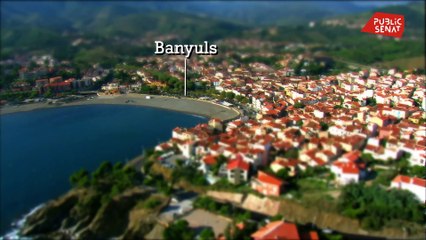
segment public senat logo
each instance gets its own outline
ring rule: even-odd
[[[404,30],[404,15],[377,12],[373,14],[373,15],[362,29],[361,32],[365,32],[375,34],[392,37],[401,38],[403,34]]]

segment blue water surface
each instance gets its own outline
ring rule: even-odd
[[[9,229],[11,223],[36,206],[65,192],[70,188],[68,178],[74,172],[82,168],[93,170],[102,162],[107,160],[113,162],[130,160],[142,152],[143,148],[149,148],[171,137],[171,130],[177,126],[190,127],[207,120],[204,118],[175,112],[143,107],[119,105],[87,105],[23,112],[0,116],[1,131],[0,136],[0,158],[1,164],[0,173],[0,204],[1,236]]]

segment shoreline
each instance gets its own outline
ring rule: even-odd
[[[149,107],[166,110],[178,112],[200,116],[208,118],[217,118],[223,121],[233,120],[241,115],[236,109],[217,104],[209,101],[192,99],[190,98],[178,98],[159,95],[135,94],[121,94],[123,95],[105,96],[97,96],[93,99],[87,100],[85,97],[84,99],[62,104],[31,103],[20,105],[2,106],[0,109],[0,116],[14,113],[31,111],[43,109],[55,108],[72,106],[93,105],[103,104],[136,106]],[[145,96],[151,96],[151,99],[146,99]]]

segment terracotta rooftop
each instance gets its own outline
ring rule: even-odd
[[[236,159],[234,159],[230,160],[227,166],[227,169],[230,170],[238,168],[247,171],[249,170],[249,164],[243,160],[241,155],[238,155]]]
[[[283,182],[277,178],[276,178],[261,171],[258,171],[258,175],[257,179],[262,182],[275,185],[281,185]]]
[[[256,232],[250,236],[256,240],[269,240],[273,239],[290,240],[299,240],[300,238],[296,225],[291,223],[287,223],[282,221],[276,221],[268,224],[264,227],[263,227]]]

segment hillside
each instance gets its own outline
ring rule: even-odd
[[[400,65],[402,59],[420,58],[424,52],[424,2],[417,2],[404,5],[379,7],[374,9],[344,3],[322,2],[323,7],[319,8],[318,3],[312,3],[305,7],[301,4],[282,2],[272,3],[256,2],[245,3],[235,2],[229,3],[217,2],[199,3],[195,2],[179,4],[175,3],[132,2],[122,3],[98,2],[84,3],[84,8],[79,2],[43,2],[39,3],[21,2],[4,2],[1,9],[2,43],[1,56],[3,58],[19,53],[27,53],[33,51],[53,54],[58,59],[71,60],[84,66],[98,62],[111,67],[121,61],[128,61],[136,56],[152,54],[152,41],[157,40],[180,43],[211,41],[227,38],[247,38],[286,43],[291,42],[298,42],[317,45],[316,50],[344,62],[367,64],[378,64],[383,63]],[[377,11],[405,14],[407,27],[403,39],[397,42],[392,39],[377,39],[377,36],[363,33],[359,31],[372,14]],[[307,21],[328,18],[311,29],[306,25]],[[328,20],[337,20],[338,24],[329,24]],[[80,44],[73,44],[77,39]],[[175,5],[175,11],[170,10]],[[294,25],[290,23],[302,23]]]
[[[344,14],[357,13],[371,9],[374,6],[365,6],[357,5],[351,2],[308,2],[281,2],[274,1],[234,2],[206,2],[200,1],[178,2],[145,2],[116,2],[108,4],[100,2],[96,2],[84,3],[84,8],[78,7],[80,4],[73,2],[58,2],[54,4],[46,4],[46,2],[18,4],[5,4],[9,12],[28,12],[28,10],[35,10],[40,13],[47,16],[60,16],[63,11],[65,16],[76,8],[84,12],[89,8],[100,8],[113,5],[115,10],[136,13],[159,12],[170,11],[206,17],[214,19],[221,20],[254,26],[279,25],[305,24],[311,21],[316,21],[328,16],[335,16]],[[77,13],[76,18],[80,18],[83,14]]]
[[[44,2],[40,5],[34,5],[30,3],[24,5],[6,3],[2,8],[2,26],[6,31],[10,29],[31,28],[41,28],[73,34],[90,34],[97,35],[101,37],[142,37],[151,32],[158,34],[174,34],[181,35],[183,39],[194,34],[194,38],[208,39],[220,38],[230,34],[234,31],[238,31],[245,28],[240,25],[234,24],[224,21],[214,20],[207,18],[183,13],[164,11],[144,11],[127,6],[116,4],[94,3],[84,4],[83,8],[80,3],[70,2],[48,4]]]
[[[149,10],[169,10],[195,15],[200,15],[207,16],[211,18],[218,19],[254,26],[286,25],[301,24],[305,24],[311,21],[319,20],[327,16],[333,16],[341,14],[345,14],[361,12],[372,8],[372,6],[360,6],[348,1],[336,2],[332,1],[328,2],[323,1],[319,2],[312,1],[307,4],[303,2],[289,1],[291,2],[269,1],[227,2],[195,2],[183,2],[175,3],[171,2],[165,3],[158,2],[128,3],[127,4]]]
[[[226,37],[240,36],[248,27],[224,21],[208,19],[208,18],[181,13],[169,12],[148,11],[143,13],[129,6],[124,6],[113,4],[91,3],[82,7],[80,3],[55,3],[51,6],[45,2],[40,5],[32,6],[32,3],[8,3],[1,7],[2,29],[1,40],[2,46],[1,53],[3,58],[18,53],[26,53],[30,51],[40,51],[50,53],[60,59],[77,59],[84,63],[93,62],[92,60],[106,60],[110,66],[124,59],[147,53],[147,44],[151,44],[156,39],[166,39],[181,42],[193,41],[198,42],[206,40],[212,41]],[[82,44],[73,47],[73,42],[78,39],[84,40]]]

